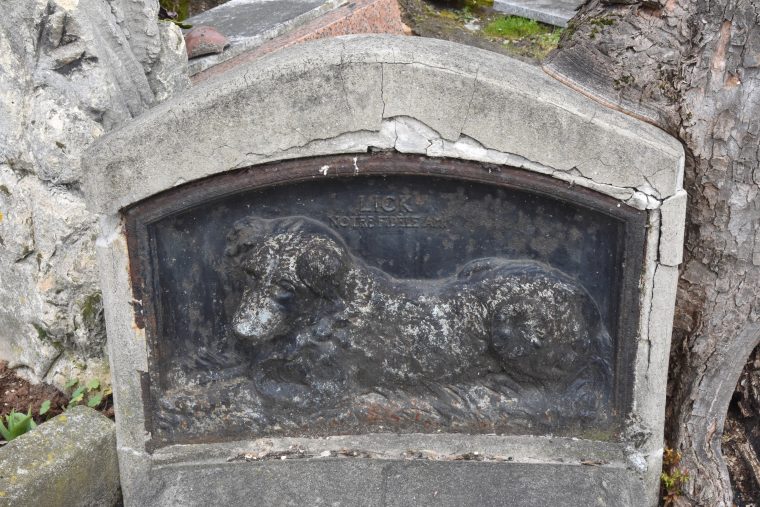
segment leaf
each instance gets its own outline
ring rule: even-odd
[[[66,389],[71,388],[78,384],[79,380],[75,378],[73,378],[66,382],[66,383],[64,386]]]
[[[6,440],[10,441],[34,428],[31,413],[27,414],[16,412],[13,409],[10,414],[5,418],[8,425],[7,430],[7,435]]]
[[[92,396],[88,399],[87,406],[91,408],[94,408],[98,406],[102,401],[102,396],[99,392],[98,394]]]
[[[44,400],[40,406],[39,411],[39,415],[41,416],[48,412],[51,406],[51,400]]]
[[[0,418],[0,436],[1,434],[4,440],[8,441],[12,440],[12,438],[9,430],[2,421],[2,418]],[[6,415],[6,420],[8,420],[8,415],[7,417]],[[10,424],[9,420],[9,424],[10,426]]]
[[[93,379],[87,384],[87,388],[90,390],[95,390],[99,388],[100,386],[100,381],[97,379]]]
[[[83,400],[85,391],[87,386],[80,386],[73,392],[70,400],[68,406],[70,408],[76,405]]]

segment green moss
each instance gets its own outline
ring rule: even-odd
[[[617,22],[612,18],[606,17],[602,16],[602,17],[595,18],[591,20],[590,19],[590,24],[598,26],[610,26],[615,24]]]
[[[595,18],[590,20],[589,23],[592,27],[591,31],[589,34],[589,38],[593,40],[600,32],[604,27],[614,25],[616,22],[616,20],[612,18],[602,16],[602,17]]]
[[[96,292],[86,297],[81,306],[81,313],[83,321],[86,325],[91,326],[96,322],[99,313],[102,306],[102,296],[100,292]]]
[[[483,30],[485,34],[494,37],[499,37],[510,40],[514,40],[540,34],[550,33],[551,29],[540,24],[536,21],[516,16],[507,16],[494,19]]]
[[[465,5],[470,8],[475,9],[492,8],[495,0],[466,0]]]
[[[39,340],[45,340],[48,336],[48,334],[46,330],[41,326],[35,323],[31,323],[37,332]]]
[[[547,53],[557,47],[560,39],[562,35],[563,31],[562,29],[556,29],[554,31],[536,36],[536,42],[539,48]]]
[[[630,74],[626,74],[617,79],[613,80],[613,87],[617,90],[630,86],[635,82],[635,78]]]
[[[182,21],[186,19],[189,15],[190,6],[191,0],[160,0],[159,2],[162,7],[168,11],[172,11],[178,13],[177,21]]]

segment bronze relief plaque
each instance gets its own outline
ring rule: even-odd
[[[638,321],[637,292],[643,253],[645,214],[589,191],[521,170],[457,161],[384,154],[291,161],[239,171],[177,188],[126,211],[136,308],[150,345],[149,371],[144,377],[147,423],[154,448],[169,444],[275,436],[317,436],[381,432],[531,433],[614,438],[628,409],[630,357]]]

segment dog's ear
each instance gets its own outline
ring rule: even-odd
[[[348,255],[344,248],[328,238],[320,237],[313,237],[305,242],[303,251],[296,260],[296,272],[299,278],[314,292],[326,297],[332,297],[336,295],[339,288],[343,285],[348,266]]]

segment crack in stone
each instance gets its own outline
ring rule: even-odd
[[[386,103],[384,94],[385,76],[385,63],[381,63],[381,78],[380,83],[381,87],[380,94],[380,98],[383,104],[383,107],[380,120],[381,122],[385,119]]]
[[[346,47],[344,42],[341,42],[341,49],[339,69],[338,73],[340,77],[341,82],[344,101],[352,117],[354,117],[355,113],[354,109],[349,101],[344,72],[346,67],[345,62],[345,57]]]
[[[463,131],[466,124],[469,119],[472,103],[476,94],[481,65],[479,64],[476,70],[475,76],[473,82],[472,92],[469,99],[464,117],[462,123],[458,129],[461,137]]]

